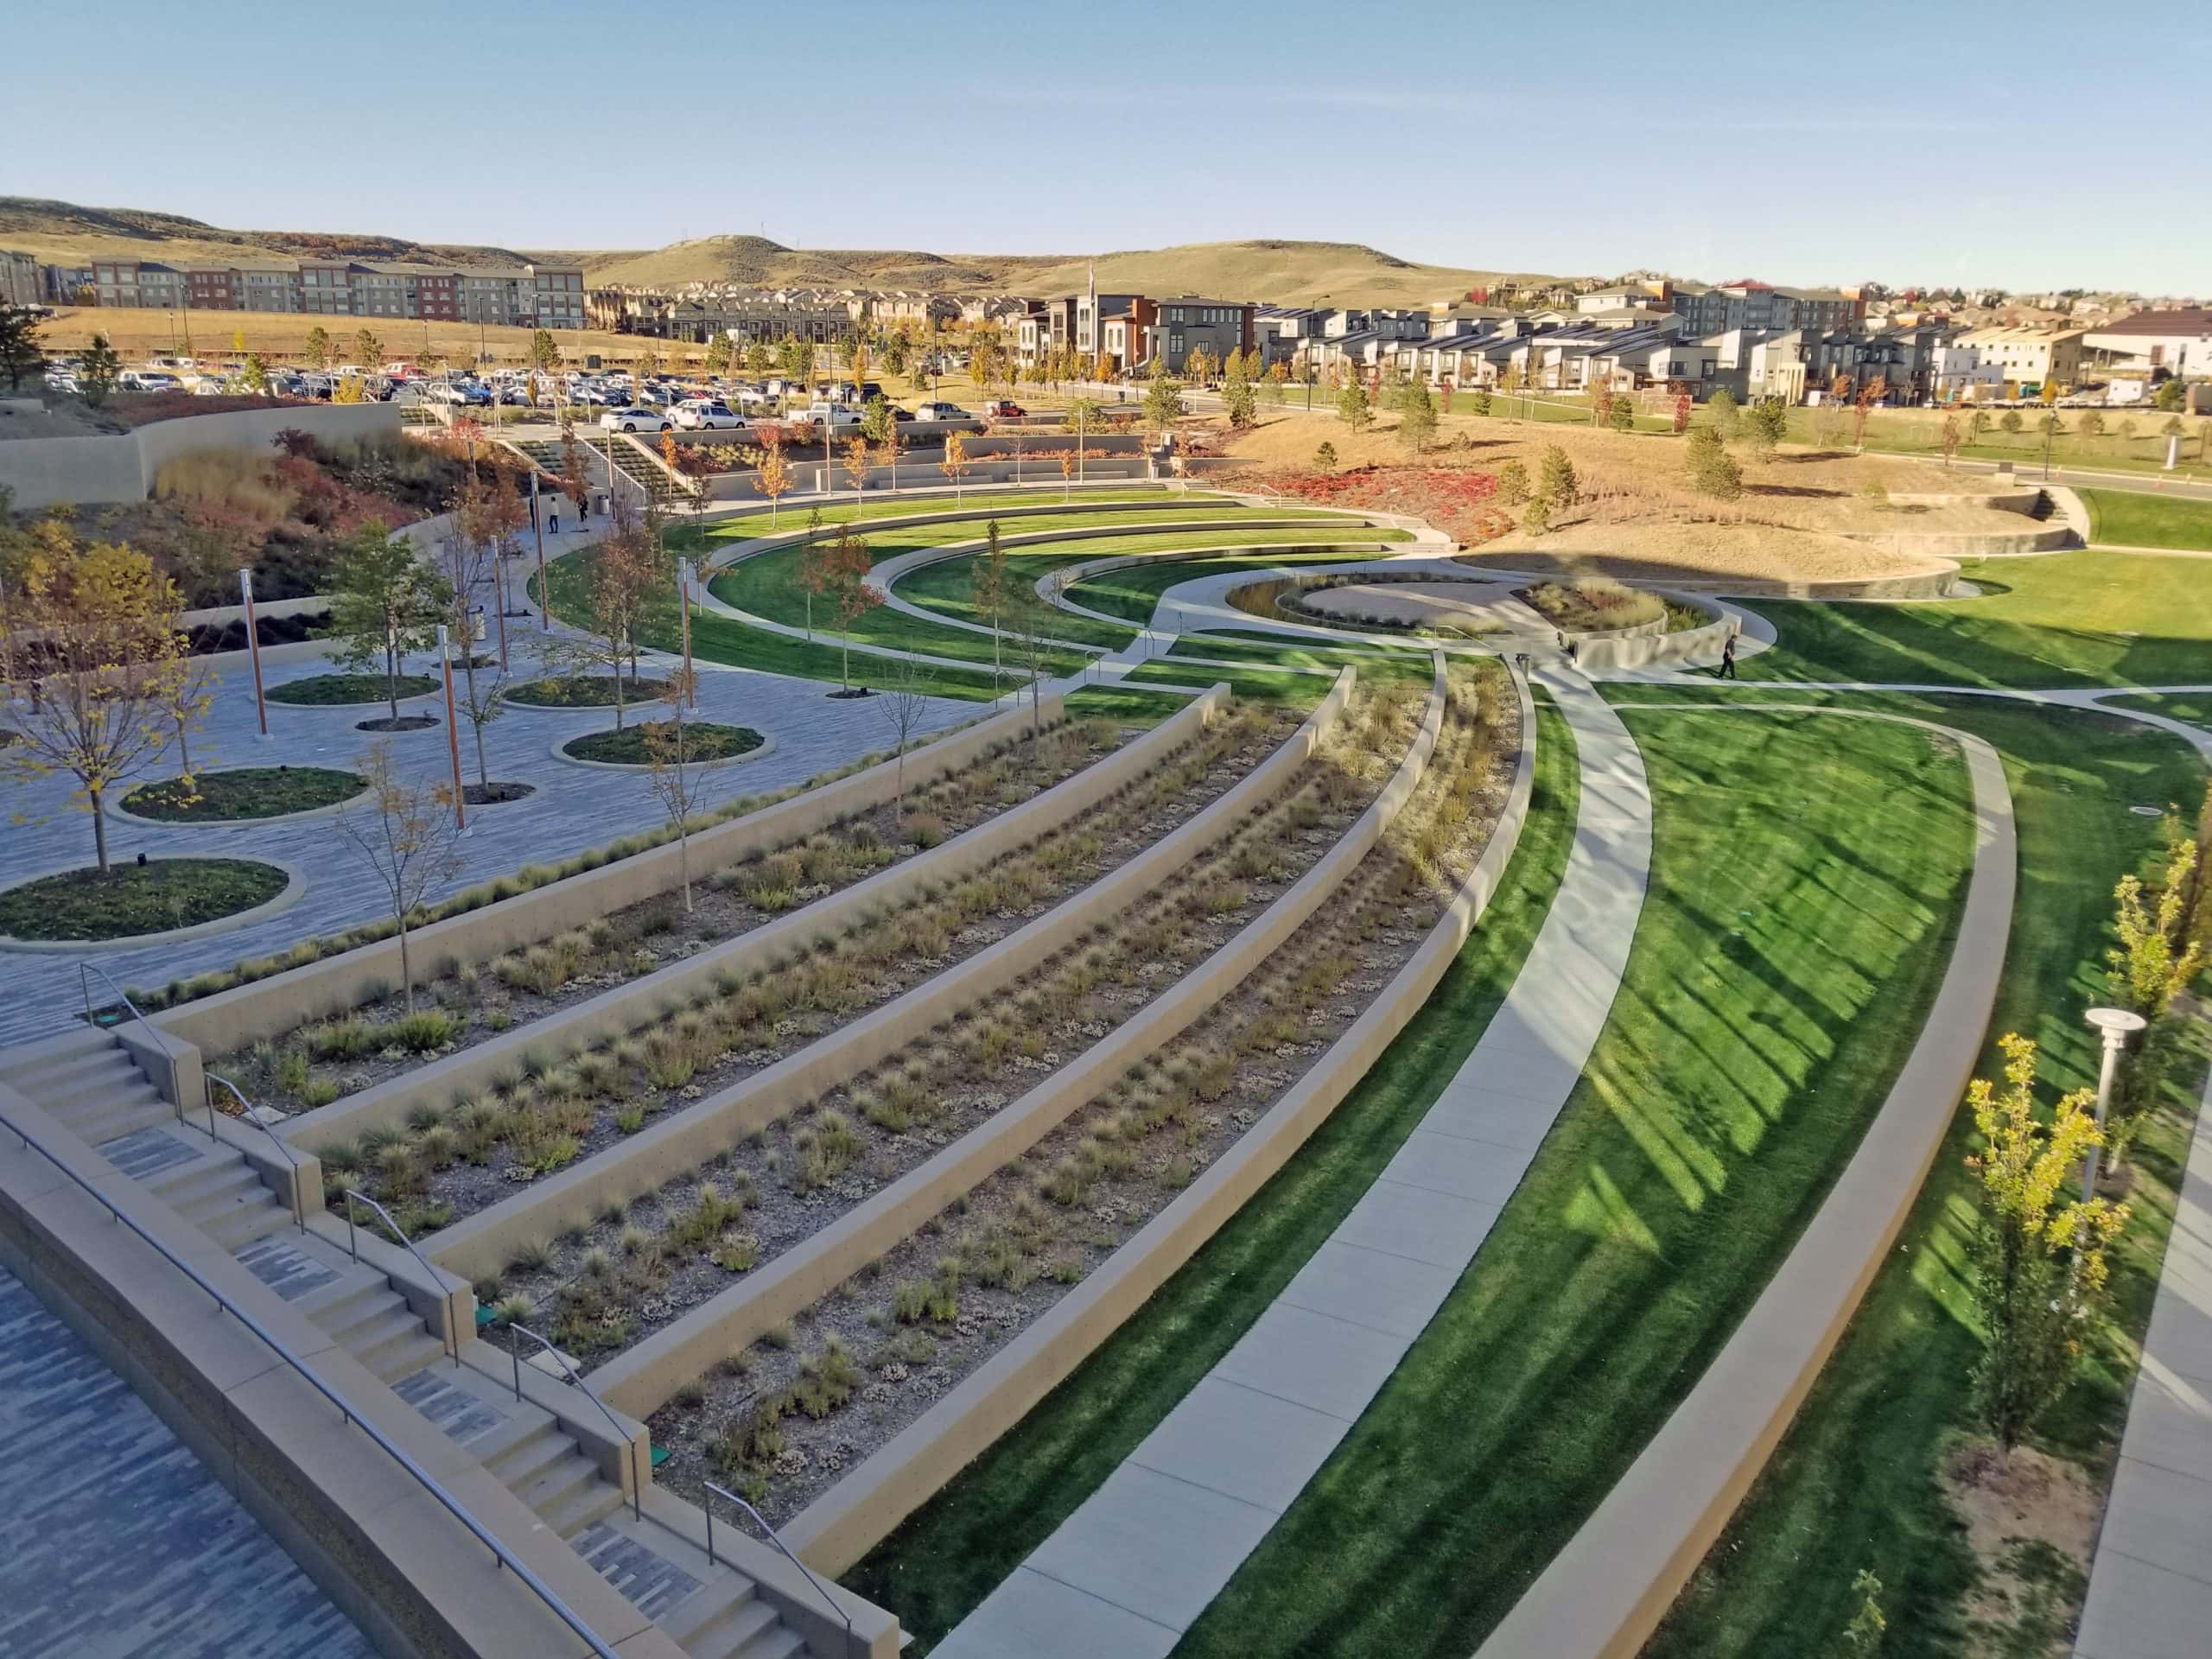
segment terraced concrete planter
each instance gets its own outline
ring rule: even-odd
[[[526,1241],[543,1238],[590,1216],[609,1201],[632,1199],[699,1166],[735,1138],[772,1122],[804,1102],[849,1080],[968,1005],[1013,983],[1100,922],[1135,901],[1223,836],[1294,776],[1340,716],[1353,680],[1348,669],[1329,697],[1268,760],[1187,823],[1074,897],[950,971],[938,975],[874,1012],[592,1158],[532,1184],[515,1196],[438,1234],[430,1252],[441,1265],[472,1278],[497,1272]],[[1218,687],[1205,701],[1214,705],[1224,695]]]
[[[1408,961],[1321,1058],[1220,1159],[1051,1309],[782,1528],[783,1536],[817,1570],[835,1573],[846,1570],[1016,1422],[1099,1346],[1268,1181],[1344,1099],[1433,992],[1479,919],[1514,854],[1531,801],[1535,770],[1535,711],[1527,683],[1516,678],[1520,741],[1510,791],[1481,855],[1447,908]]]
[[[1236,935],[1113,1033],[992,1117],[811,1237],[597,1370],[594,1377],[607,1397],[639,1415],[647,1414],[718,1360],[810,1305],[1039,1141],[1122,1074],[1125,1068],[1191,1027],[1306,921],[1374,846],[1419,782],[1436,742],[1444,713],[1444,680],[1440,668],[1421,725],[1399,767],[1351,828],[1294,885]],[[1329,696],[1332,702],[1348,698],[1353,671],[1347,668]]]
[[[447,965],[480,963],[653,896],[676,892],[681,885],[683,849],[671,842],[410,931],[410,953],[430,972]],[[188,1043],[220,1052],[284,1033],[308,1021],[358,1007],[400,980],[397,940],[375,942],[153,1014],[154,1024]],[[899,788],[898,762],[893,759],[692,836],[692,868],[704,870],[775,848],[854,814],[892,802]],[[1013,709],[929,744],[906,755],[908,785],[955,772],[992,747],[1030,729],[1031,711]],[[1044,698],[1039,713],[1049,723],[1063,717],[1062,698]]]
[[[286,1138],[311,1147],[404,1121],[422,1104],[442,1108],[459,1095],[479,1089],[529,1053],[573,1050],[631,1032],[661,1009],[680,1007],[724,975],[752,973],[807,943],[834,938],[864,915],[898,907],[922,891],[982,868],[1103,799],[1203,727],[1227,699],[1211,695],[1138,740],[1030,800],[923,853],[722,944],[626,982],[544,1019],[536,1020],[301,1117],[287,1127]]]

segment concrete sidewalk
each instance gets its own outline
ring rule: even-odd
[[[944,1659],[1163,1659],[1328,1458],[1459,1282],[1583,1071],[1620,984],[1649,878],[1651,804],[1641,755],[1622,721],[1584,681],[1550,683],[1574,731],[1583,789],[1574,842],[1558,895],[1504,1005],[1382,1174],[1250,1330],[1083,1505],[934,1650]]]
[[[2209,1081],[2191,1141],[2178,1207],[2148,1329],[2074,1651],[2077,1659],[2188,1659],[2212,1649],[2212,1081]]]

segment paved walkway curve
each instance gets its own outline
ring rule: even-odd
[[[1977,821],[1974,860],[1950,962],[1914,1045],[1882,1106],[1816,1214],[1728,1341],[1613,1488],[1477,1650],[1477,1659],[1629,1659],[1639,1652],[1732,1516],[1808,1393],[1915,1203],[1982,1052],[2006,956],[2018,874],[2013,808],[2001,758],[1986,739],[1930,721],[1875,711],[1808,704],[1705,702],[1633,704],[1635,709],[1726,715],[1784,713],[1890,721],[1948,735],[1965,750]]]
[[[1583,680],[1548,681],[1578,743],[1582,795],[1574,839],[1557,896],[1503,1006],[1382,1174],[1251,1329],[1084,1503],[934,1650],[946,1659],[1163,1659],[1325,1460],[1460,1279],[1580,1077],[1612,1006],[1642,909],[1651,857],[1651,800],[1641,754],[1621,717]]]

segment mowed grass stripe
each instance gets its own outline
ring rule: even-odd
[[[1354,1658],[1470,1653],[1586,1516],[1703,1370],[1809,1219],[1888,1090],[1947,963],[1971,855],[1971,796],[1956,748],[1913,729],[1833,718],[1631,713],[1656,800],[1654,871],[1624,983],[1585,1075],[1468,1274],[1338,1450],[1175,1651],[1261,1659],[1322,1652]]]
[[[1364,1193],[1465,1059],[1509,990],[1549,907],[1565,865],[1580,798],[1573,735],[1564,719],[1547,707],[1539,713],[1537,766],[1529,821],[1490,907],[1434,993],[1374,1067],[1285,1167],[1072,1376],[844,1578],[846,1584],[895,1611],[925,1654],[1084,1501],[1248,1330]]]

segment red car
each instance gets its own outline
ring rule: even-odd
[[[986,403],[982,411],[983,419],[991,420],[1022,418],[1027,413],[1026,410],[1009,400],[1000,399]]]

